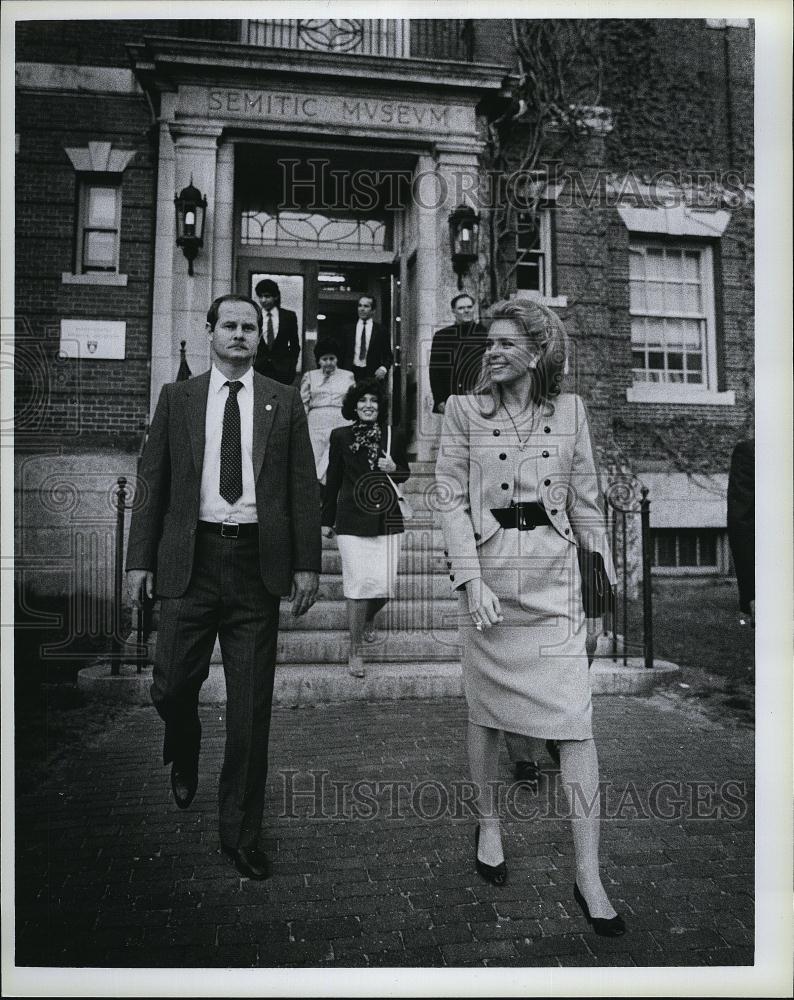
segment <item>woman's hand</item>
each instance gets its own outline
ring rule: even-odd
[[[390,474],[396,471],[397,466],[391,456],[386,456],[378,459],[378,468],[385,473]]]
[[[596,650],[598,637],[602,630],[602,618],[586,618],[586,633],[585,646],[588,659],[588,668],[592,665]]]
[[[481,578],[476,578],[468,581],[465,585],[468,603],[468,607],[473,623],[478,630],[488,629],[503,620],[499,599]]]

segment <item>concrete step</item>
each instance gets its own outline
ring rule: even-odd
[[[429,574],[419,575],[412,573],[398,573],[396,584],[395,598],[399,600],[412,600],[420,603],[438,599],[449,599],[452,595],[451,585],[448,576]],[[344,596],[342,586],[342,575],[329,574],[321,576],[318,600],[342,600]]]
[[[281,664],[276,667],[273,702],[275,707],[296,707],[355,700],[381,701],[449,697],[459,697],[463,694],[460,662],[456,661],[435,661],[403,663],[367,663],[365,678],[354,678],[348,674],[346,663],[327,666],[310,663]],[[135,704],[150,705],[151,666],[144,668],[141,673],[125,665],[118,676],[111,676],[107,663],[99,662],[80,671],[78,678],[78,688],[93,697]],[[200,704],[224,704],[226,699],[225,680],[222,665],[212,663],[207,681],[203,684],[200,694]]]
[[[415,549],[427,550],[437,553],[443,553],[444,545],[444,539],[442,531],[436,520],[424,514],[419,518],[412,520],[404,532],[401,545],[403,551]],[[335,536],[328,539],[323,533],[322,540],[322,548],[336,550],[338,548]]]
[[[364,644],[365,659],[372,662],[430,662],[459,660],[458,630],[450,628],[416,630],[379,630],[376,642]],[[346,663],[348,657],[350,642],[346,616],[336,623],[336,628],[307,630],[287,629],[279,634],[277,648],[277,664],[308,663],[316,665]],[[222,657],[219,642],[216,638],[210,663],[222,664]],[[152,632],[148,641],[148,661],[153,660],[157,633]],[[131,659],[135,648],[133,636],[126,648]]]
[[[424,605],[411,601],[391,601],[378,615],[376,623],[380,631],[405,630],[409,631],[457,628],[458,604],[456,599],[438,599]],[[300,618],[292,617],[290,604],[282,603],[279,616],[280,628],[291,631],[308,631],[338,629],[347,624],[347,606],[344,600],[318,602]]]
[[[458,619],[458,602],[456,598],[450,598],[442,588],[441,596],[434,596],[431,601],[428,593],[420,589],[420,578],[414,578],[414,592],[423,595],[420,599],[393,599],[380,614],[377,621],[383,629],[401,629],[410,631],[435,629],[456,628]],[[279,611],[279,628],[294,631],[312,631],[338,628],[347,624],[347,604],[342,594],[341,575],[330,576],[327,587],[321,581],[320,598],[300,619],[293,617],[290,604],[286,599],[282,600]],[[160,604],[156,603],[151,613],[150,630],[155,632],[158,628]],[[336,594],[335,599],[324,596],[330,591]],[[424,577],[425,583],[431,578]]]
[[[393,631],[380,633],[377,641],[365,646],[366,659],[373,662],[438,661],[458,660],[460,653],[457,630],[440,629],[435,631],[424,632]],[[345,627],[320,631],[285,631],[278,636],[277,663],[307,663],[322,664],[347,662],[349,648],[349,633]],[[211,662],[222,663],[219,645],[216,641]]]
[[[462,696],[461,666],[458,661],[425,661],[367,663],[365,678],[353,678],[348,674],[345,663],[322,665],[310,662],[278,665],[275,672],[274,705],[281,707],[295,707],[363,699],[377,701]],[[674,682],[680,675],[680,667],[668,661],[656,660],[654,670],[645,669],[642,659],[634,657],[625,665],[610,658],[596,659],[590,673],[593,694],[650,695],[660,687]],[[118,676],[111,676],[109,662],[100,660],[78,673],[78,688],[90,696],[119,703],[150,704],[151,666],[145,666],[139,674],[134,666],[123,665]],[[221,704],[225,702],[225,682],[222,665],[216,663],[211,666],[208,679],[201,688],[200,700],[202,704]]]
[[[411,574],[422,576],[430,574],[439,574],[448,579],[448,570],[446,566],[446,558],[442,550],[437,548],[429,549],[423,549],[419,546],[412,548],[402,548],[398,565],[398,574],[406,575]],[[322,554],[322,576],[341,574],[342,568],[341,555],[337,549],[324,548]]]
[[[420,627],[419,623],[381,620],[375,643],[365,643],[364,650],[366,660],[376,663],[458,661],[461,650],[454,611],[439,614],[434,622]],[[308,629],[300,625],[314,613],[314,607],[302,619],[291,619],[280,632],[277,647],[277,664],[310,663],[316,665],[331,665],[346,662],[349,649],[346,611],[337,603],[337,616],[332,627],[323,627],[315,620]],[[596,654],[597,661],[611,661],[613,656],[613,638],[603,634],[599,639]],[[148,663],[153,660],[157,634],[155,630],[150,634],[148,642]],[[131,634],[126,645],[126,655],[133,660],[135,648],[135,636]],[[220,645],[216,639],[211,662],[222,664]],[[617,637],[617,659],[622,662],[623,652],[622,636]],[[329,611],[319,617],[325,621],[332,615]],[[628,652],[633,654],[639,651],[632,648]]]
[[[435,477],[435,461],[428,461],[410,460],[409,463],[411,471],[411,478],[417,477],[426,478],[430,478]]]

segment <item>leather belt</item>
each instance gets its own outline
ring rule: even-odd
[[[258,534],[258,522],[242,523],[238,523],[231,521],[227,521],[220,523],[203,521],[199,520],[197,523],[197,533],[217,534],[222,537],[232,539],[239,538],[252,537]]]
[[[538,526],[551,526],[552,523],[542,504],[535,502],[522,502],[505,508],[491,509],[491,513],[501,526],[506,529],[531,530]]]

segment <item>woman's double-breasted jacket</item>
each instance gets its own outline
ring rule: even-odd
[[[490,418],[482,413],[489,399],[474,395],[448,397],[436,466],[437,504],[440,509],[451,585],[454,590],[481,575],[478,550],[500,527],[491,510],[510,506],[521,482],[537,483],[536,496],[519,495],[517,499],[541,503],[554,529],[566,542],[587,552],[600,554],[610,583],[614,584],[616,576],[609,544],[584,403],[576,394],[562,394],[541,407],[531,433],[520,448],[517,433],[502,407]]]
[[[353,451],[354,433],[353,426],[343,426],[331,431],[330,452],[322,514],[322,525],[333,527],[337,534],[348,534],[369,537],[403,532],[404,525],[398,499],[389,479],[398,484],[406,481],[410,475],[404,439],[400,431],[394,428],[390,454],[398,468],[388,476],[378,469],[371,470],[365,449]],[[383,442],[378,457],[385,456]]]

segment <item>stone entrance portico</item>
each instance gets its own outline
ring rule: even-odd
[[[408,422],[415,420],[415,448],[419,460],[430,456],[439,418],[432,414],[426,368],[432,331],[450,320],[449,301],[458,286],[449,255],[448,215],[460,201],[477,206],[482,142],[477,119],[488,101],[498,97],[506,71],[500,66],[451,64],[442,80],[435,65],[424,61],[263,49],[245,45],[148,38],[143,44],[130,46],[136,76],[152,102],[159,124],[158,184],[151,355],[151,409],[155,407],[161,386],[177,376],[180,341],[186,341],[187,361],[195,374],[210,364],[204,328],[206,308],[213,297],[236,288],[235,261],[241,249],[236,222],[235,151],[240,142],[267,141],[275,158],[281,145],[303,149],[307,158],[344,150],[366,169],[396,157],[413,165],[411,196],[395,213],[391,259],[400,290],[392,314],[399,314],[401,329],[391,328],[397,350],[395,364],[406,397],[414,400]],[[175,240],[174,194],[192,181],[208,201],[203,245],[190,276]],[[334,250],[340,262],[372,262],[372,250],[346,247]],[[300,259],[305,250],[301,246],[267,247],[267,258]],[[473,268],[466,285],[477,299],[477,267]],[[304,318],[308,337],[316,324],[311,316]]]

